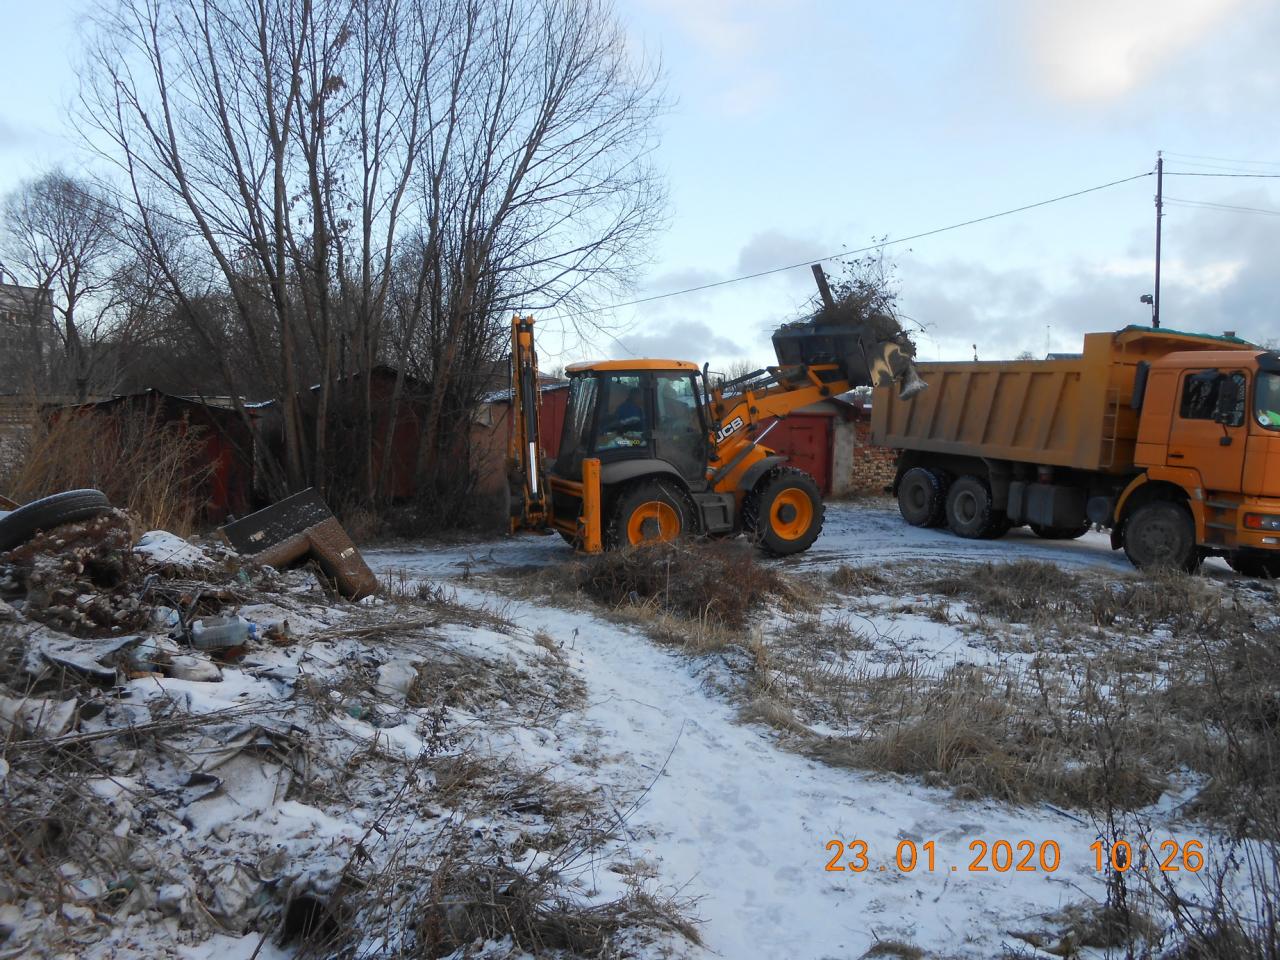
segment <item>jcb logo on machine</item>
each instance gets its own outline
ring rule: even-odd
[[[720,429],[715,435],[717,443],[722,441],[743,427],[744,423],[741,417],[735,417],[732,421]]]

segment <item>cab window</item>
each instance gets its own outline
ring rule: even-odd
[[[1226,373],[1216,370],[1208,370],[1189,374],[1184,379],[1179,412],[1181,418],[1191,420],[1218,420],[1220,413],[1226,426],[1238,426],[1243,425],[1246,378],[1243,370]]]
[[[560,446],[556,462],[556,471],[564,476],[577,476],[580,469],[583,453],[590,449],[591,433],[596,407],[597,379],[590,375],[580,375],[572,378]]]
[[[609,375],[601,378],[603,389],[603,405],[599,425],[599,433],[596,449],[600,451],[635,448],[645,445],[648,420],[641,377],[633,374],[621,375]]]
[[[1255,387],[1254,416],[1257,423],[1268,430],[1280,430],[1280,374],[1263,372],[1258,374]]]
[[[1217,371],[1204,371],[1199,373],[1188,374],[1184,381],[1180,407],[1180,416],[1184,419],[1197,419],[1212,420],[1215,407],[1218,376]]]
[[[654,433],[658,457],[672,464],[682,476],[689,480],[701,480],[705,472],[707,453],[707,429],[703,423],[695,381],[689,374],[663,373],[654,375],[656,413]]]

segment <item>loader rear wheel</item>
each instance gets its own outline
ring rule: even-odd
[[[989,539],[1001,536],[1010,529],[1002,512],[994,509],[990,490],[986,482],[977,476],[967,475],[955,481],[948,492],[946,500],[946,517],[949,528],[959,536],[970,539]]]
[[[816,482],[804,471],[789,466],[772,470],[743,500],[742,525],[748,536],[771,554],[782,556],[800,553],[809,548],[821,532],[824,518],[824,506]]]
[[[690,529],[692,514],[685,497],[674,485],[655,480],[636,483],[620,495],[613,509],[607,535],[607,545],[614,548],[640,545],[646,543],[671,541]]]
[[[1165,567],[1193,572],[1200,566],[1201,558],[1196,544],[1194,523],[1190,512],[1180,504],[1164,500],[1157,500],[1139,506],[1125,522],[1123,530],[1123,545],[1127,557],[1138,569]]]
[[[945,521],[946,488],[943,477],[939,472],[924,467],[913,467],[905,473],[898,485],[898,502],[901,514],[906,522],[916,527],[937,527]]]

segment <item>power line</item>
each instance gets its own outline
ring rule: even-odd
[[[1170,202],[1188,206],[1212,208],[1230,211],[1254,213],[1280,216],[1280,210],[1276,210],[1246,206],[1218,203],[1214,202],[1173,198],[1165,198],[1166,202]]]
[[[1203,172],[1177,171],[1165,171],[1166,176],[1210,177],[1231,178],[1280,178],[1280,173],[1225,173]]]
[[[1244,168],[1238,165],[1233,165],[1184,160],[1171,161],[1193,171],[1206,171],[1236,173],[1246,175],[1272,171],[1261,171]]]
[[[803,267],[807,267],[814,263],[841,259],[858,254],[880,249],[887,246],[909,242],[989,221],[1095,192],[1153,175],[1151,170],[1139,174],[984,216],[851,250],[845,250],[828,255],[753,273],[614,304],[579,311],[572,316],[584,316],[639,305],[759,278]]]
[[[1166,156],[1179,157],[1194,160],[1205,160],[1236,165],[1259,166],[1269,166],[1280,167],[1280,161],[1272,161],[1237,159],[1200,155],[1177,153],[1169,151],[1164,151]]]

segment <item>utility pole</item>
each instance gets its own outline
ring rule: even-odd
[[[1156,204],[1155,260],[1154,291],[1152,310],[1152,328],[1160,328],[1161,261],[1161,241],[1163,162],[1162,151],[1158,151],[1156,169],[1157,181]]]

